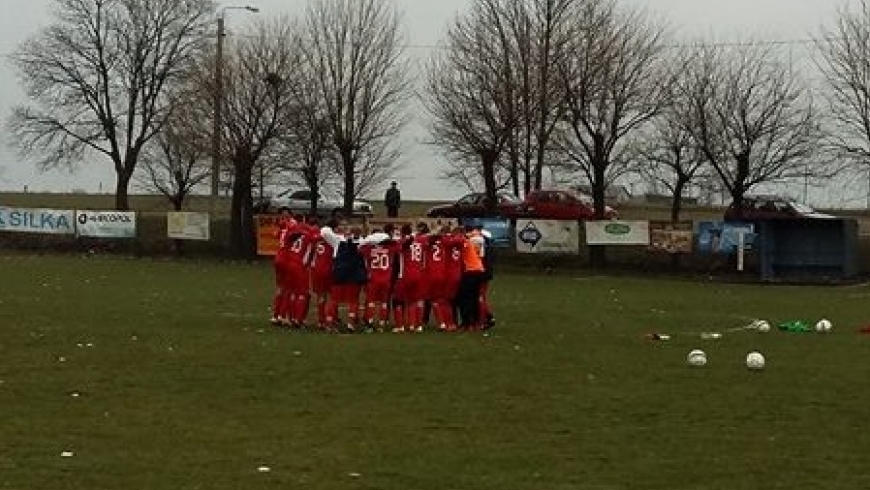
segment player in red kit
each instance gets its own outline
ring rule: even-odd
[[[335,252],[332,246],[321,237],[318,231],[313,247],[313,255],[311,267],[312,290],[316,297],[316,313],[318,326],[321,330],[325,330],[330,327],[327,318],[327,308],[329,293],[332,287],[333,259]]]
[[[398,277],[396,281],[394,292],[394,306],[395,332],[402,332],[406,330],[417,332],[422,332],[422,320],[425,295],[425,255],[428,248],[428,236],[424,234],[413,235],[409,225],[403,225],[401,232]]]
[[[452,303],[461,273],[460,249],[462,245],[462,238],[450,234],[449,227],[443,227],[439,234],[430,236],[427,258],[427,299],[432,303],[432,309],[439,324],[439,331],[455,330],[456,324],[454,316]]]
[[[385,327],[389,317],[389,305],[393,275],[393,258],[396,248],[396,243],[388,234],[375,231],[369,238],[368,243],[359,248],[365,260],[368,273],[368,281],[365,287],[366,306],[365,311],[365,321],[369,327],[381,330]]]
[[[272,325],[281,325],[289,322],[290,301],[288,259],[290,242],[289,235],[289,230],[295,226],[296,222],[288,215],[281,217],[278,223],[277,240],[278,238],[278,249],[274,259],[274,266],[276,282],[276,289],[273,301],[272,311],[273,315],[271,321]]]
[[[316,235],[312,227],[298,220],[296,225],[288,229],[289,247],[287,258],[287,265],[289,274],[288,287],[290,296],[289,319],[292,325],[297,328],[303,327],[307,316],[309,303],[310,279],[308,266],[311,258],[311,251]]]

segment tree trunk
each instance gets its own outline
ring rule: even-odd
[[[520,154],[517,146],[516,137],[515,135],[511,137],[510,154],[510,177],[512,185],[512,190],[515,195],[519,196],[521,187],[520,178]]]
[[[481,152],[481,156],[485,189],[486,198],[485,199],[485,204],[488,215],[495,210],[497,201],[497,195],[495,171],[495,167],[498,157],[497,152],[490,150]]]
[[[249,159],[236,156],[238,160],[233,162],[235,167],[235,178],[233,184],[231,219],[231,249],[234,256],[238,258],[250,259],[255,257],[256,252],[254,223],[253,218],[252,179],[252,170]]]
[[[115,196],[115,209],[121,211],[126,211],[130,209],[129,202],[129,184],[133,173],[124,170],[117,173],[117,178]]]
[[[310,214],[312,218],[317,218],[318,214],[318,209],[319,193],[320,191],[318,183],[315,181],[311,181],[313,182],[309,182],[309,188],[311,192],[310,207]]]
[[[605,215],[605,201],[606,179],[605,175],[606,165],[605,157],[602,152],[594,155],[593,163],[593,175],[594,179],[591,183],[595,215],[595,219],[604,219]],[[594,268],[601,268],[605,266],[607,261],[606,254],[606,247],[603,245],[592,245],[589,247],[590,259],[590,266]]]
[[[687,181],[679,177],[674,188],[674,193],[672,202],[671,213],[671,221],[675,223],[679,221],[682,204],[682,195],[687,182]]]
[[[348,218],[352,216],[355,191],[355,162],[351,154],[347,153],[342,153],[342,163],[344,171],[344,184],[343,201],[344,215]]]

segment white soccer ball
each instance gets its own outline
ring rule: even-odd
[[[832,324],[829,320],[825,319],[821,319],[816,323],[815,327],[815,331],[819,333],[829,333],[832,329]]]
[[[770,325],[767,321],[763,320],[757,320],[754,324],[756,330],[760,332],[765,333],[769,332],[771,330],[771,326]]]
[[[707,363],[707,357],[705,352],[699,349],[694,349],[688,353],[686,360],[689,365],[698,367],[703,366]]]
[[[765,358],[760,352],[754,351],[747,354],[746,359],[746,365],[748,369],[753,370],[762,370],[765,366]]]

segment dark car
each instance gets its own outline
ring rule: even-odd
[[[733,203],[726,209],[724,216],[725,221],[757,221],[791,219],[828,219],[836,217],[828,214],[821,213],[806,205],[798,202],[775,196],[744,196],[743,201],[742,214],[738,212]]]
[[[510,217],[515,215],[522,201],[512,194],[505,192],[497,192],[497,202],[492,210],[486,207],[486,193],[472,193],[464,196],[452,204],[441,205],[430,208],[427,213],[427,217],[440,218],[458,218],[495,216]]]
[[[571,190],[551,189],[533,191],[528,194],[518,212],[517,217],[544,219],[577,221],[594,219],[595,215],[593,202],[591,197]],[[604,212],[604,219],[616,219],[618,215],[617,211],[610,206],[606,206]]]

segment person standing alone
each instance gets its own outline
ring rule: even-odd
[[[386,191],[384,200],[387,211],[387,217],[392,218],[398,218],[398,211],[401,204],[401,194],[397,186],[397,182],[393,181],[390,186],[390,188]]]

